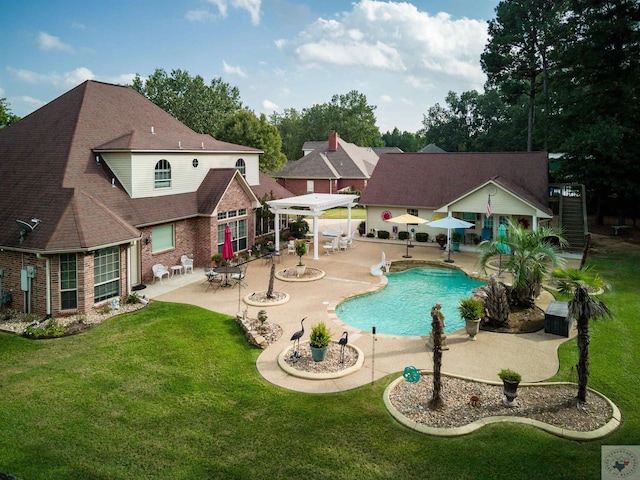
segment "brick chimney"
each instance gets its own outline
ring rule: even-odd
[[[338,143],[338,136],[337,132],[333,131],[329,133],[328,142],[328,151],[333,152],[337,151]]]

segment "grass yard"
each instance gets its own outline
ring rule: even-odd
[[[592,324],[590,385],[610,397],[621,409],[624,423],[618,431],[601,441],[582,443],[562,439],[523,425],[492,425],[468,436],[450,439],[428,437],[402,427],[389,416],[381,398],[385,387],[400,374],[394,374],[370,385],[338,394],[316,395],[291,392],[269,384],[257,373],[254,362],[261,351],[248,345],[233,319],[191,306],[157,303],[137,312],[113,318],[85,334],[53,340],[34,341],[0,333],[0,471],[25,480],[50,479],[278,479],[283,478],[340,479],[600,479],[600,445],[640,444],[640,323],[638,319],[639,252],[610,252],[592,260],[614,288],[604,299],[614,312],[615,321]],[[560,348],[561,368],[554,380],[575,380],[576,347],[574,339]]]
[[[347,208],[336,208],[325,211],[323,215],[318,218],[325,219],[346,220],[348,215]],[[362,208],[352,208],[351,212],[351,216],[352,220],[364,220],[366,217],[366,209]]]

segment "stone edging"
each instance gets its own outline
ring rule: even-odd
[[[588,390],[592,393],[598,395],[608,402],[612,408],[612,417],[607,424],[593,431],[583,432],[561,428],[536,420],[524,417],[508,416],[495,416],[483,418],[463,426],[452,428],[443,428],[429,427],[409,419],[399,412],[393,405],[390,399],[390,393],[399,382],[405,379],[401,376],[392,382],[385,390],[383,398],[386,407],[393,418],[404,426],[422,433],[435,436],[450,437],[465,435],[473,432],[489,424],[502,422],[517,423],[533,426],[563,438],[582,441],[599,439],[615,431],[621,423],[621,412],[613,402],[604,395],[590,388]],[[521,387],[565,384],[574,385],[568,382],[543,382],[539,383],[520,383]],[[457,375],[447,375],[455,378],[494,385],[502,385],[497,382],[486,381]]]
[[[285,297],[281,300],[268,303],[255,302],[249,299],[253,294],[246,295],[243,300],[245,304],[251,306],[262,307],[260,308],[266,307],[282,305],[290,300],[290,295],[286,293],[280,292],[279,293],[284,293]]]
[[[337,372],[315,373],[298,370],[290,366],[286,363],[285,358],[292,348],[289,346],[282,351],[279,355],[277,361],[280,368],[290,375],[300,378],[312,380],[323,380],[340,378],[356,372],[363,366],[364,360],[364,354],[360,348],[352,344],[347,345],[357,351],[358,357],[355,365]],[[332,341],[333,344],[338,342]],[[309,342],[302,342],[303,344]]]
[[[310,282],[319,280],[325,277],[326,273],[323,270],[317,269],[320,273],[318,276],[310,278],[292,278],[284,276],[281,272],[291,269],[295,269],[295,267],[288,267],[290,268],[280,270],[276,272],[275,276],[279,280],[287,282]]]

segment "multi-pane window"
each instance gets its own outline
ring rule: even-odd
[[[235,166],[244,178],[245,176],[246,178],[246,165],[244,160],[242,159],[238,159]]]
[[[170,249],[175,248],[174,224],[168,224],[166,225],[158,226],[153,228],[151,236],[152,240],[152,251],[153,253]]]
[[[94,255],[94,302],[97,303],[101,301],[119,296],[120,276],[120,254],[118,245],[98,250]]]
[[[232,243],[234,252],[242,251],[247,249],[247,219],[241,219],[222,224],[218,224],[218,252],[222,253],[224,241],[224,232],[226,225],[229,225],[232,232]]]
[[[407,208],[407,213],[411,215],[418,216],[418,209]]]
[[[75,253],[60,254],[60,302],[62,311],[63,310],[77,309],[77,257]]]
[[[166,159],[162,159],[156,163],[155,170],[155,182],[154,184],[155,188],[166,188],[171,187],[171,168],[170,164]]]

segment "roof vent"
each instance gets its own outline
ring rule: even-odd
[[[181,149],[182,149],[181,141],[179,141],[178,144],[178,148]]]
[[[151,134],[155,134],[154,126],[151,126]]]
[[[111,184],[112,188],[116,188],[115,183],[115,178],[112,178],[112,182]]]
[[[204,142],[201,142],[201,148],[204,149],[205,149],[204,144]]]

